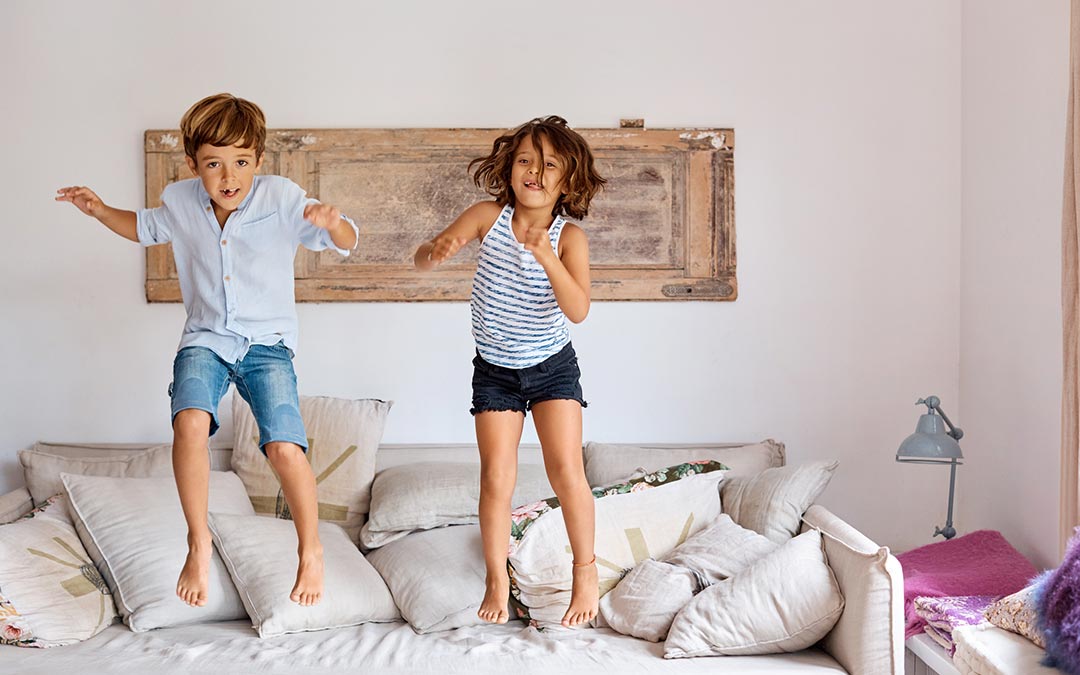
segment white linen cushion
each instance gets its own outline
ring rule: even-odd
[[[671,466],[696,460],[711,460],[719,462],[730,468],[730,476],[753,475],[769,468],[783,466],[785,462],[785,445],[769,438],[757,443],[745,444],[704,444],[699,447],[670,447],[662,445],[637,445],[588,442],[583,449],[583,455],[587,480],[591,486],[611,485],[660,467]]]
[[[62,478],[71,506],[71,515],[80,538],[108,584],[123,619],[134,632],[169,626],[246,618],[244,607],[217,552],[213,552],[209,574],[208,601],[204,607],[190,607],[176,596],[176,584],[187,555],[187,529],[173,478],[116,478],[63,474]],[[213,511],[250,515],[254,513],[239,478],[231,472],[209,472],[209,505]]]
[[[20,488],[0,496],[0,524],[6,524],[17,520],[34,509],[34,504],[29,492],[24,488]]]
[[[667,563],[649,559],[637,565],[609,592],[600,599],[599,608],[601,615],[609,627],[618,632],[654,642],[664,640],[675,617],[700,589],[697,578],[691,571]]]
[[[217,547],[256,630],[262,638],[298,632],[320,630],[373,622],[395,621],[401,618],[385,582],[359,551],[341,527],[332,523],[319,522],[319,536],[324,556],[324,590],[321,601],[315,605],[306,607],[293,602],[289,596],[295,582],[298,562],[296,530],[293,523],[265,517],[210,513],[209,524]]]
[[[674,618],[696,593],[706,587],[727,579],[776,549],[777,545],[760,535],[735,524],[727,514],[720,514],[712,524],[690,537],[663,557],[661,561],[646,560],[629,572],[623,580],[601,599],[600,611],[607,624],[615,631],[656,642],[664,639]]]
[[[94,457],[73,457],[49,453],[50,447],[62,447],[38,443],[30,450],[19,451],[18,456],[23,468],[27,488],[36,504],[41,504],[51,497],[64,491],[60,475],[65,473],[94,476],[129,477],[138,478],[172,476],[171,444],[159,445],[146,450],[135,450],[130,454],[110,454],[105,450],[97,451],[106,456]]]
[[[368,548],[375,548],[405,536],[408,532],[447,526],[477,523],[480,480],[480,465],[457,462],[424,462],[387,468],[377,474],[373,483],[370,513],[361,533],[361,543]],[[512,504],[517,505],[535,502],[553,493],[543,466],[526,464],[518,466],[516,483]]]
[[[300,409],[309,445],[306,455],[316,477],[318,496],[319,519],[342,525],[353,541],[357,540],[369,507],[371,486],[375,471],[377,450],[392,402],[373,399],[352,400],[327,397],[300,396]],[[232,458],[232,468],[242,480],[257,513],[286,519],[290,517],[280,484],[268,460],[260,449],[258,427],[248,404],[239,396],[233,396],[234,440]]]
[[[477,614],[486,590],[486,573],[479,525],[463,525],[416,532],[368,553],[367,559],[379,572],[387,584],[402,615],[415,631],[422,634],[484,624]]]
[[[661,557],[714,519],[719,513],[718,487],[727,468],[717,462],[695,462],[664,468],[628,482],[594,490],[596,522],[595,551],[601,596],[615,586],[624,573],[645,559]],[[515,509],[512,513],[512,536],[509,563],[512,596],[517,613],[543,627],[558,626],[569,605],[572,585],[572,556],[559,499],[552,498]]]
[[[0,643],[31,647],[50,647],[70,644],[91,638],[116,619],[116,609],[110,592],[79,539],[68,514],[67,499],[58,494],[16,522],[0,527]]]
[[[843,611],[844,603],[838,586],[826,561],[820,532],[811,530],[790,540],[768,555],[730,578],[703,590],[676,616],[665,643],[665,659],[717,655],[750,655],[797,651],[811,646],[828,633]]]
[[[768,469],[754,476],[737,476],[725,481],[721,489],[722,510],[741,526],[759,533],[777,544],[782,544],[798,532],[802,516],[827,486],[838,466],[836,461],[815,461],[799,465]]]

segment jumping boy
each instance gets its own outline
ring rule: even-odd
[[[266,134],[265,117],[257,105],[228,94],[218,94],[199,101],[183,115],[181,126],[187,165],[196,177],[171,184],[161,193],[162,207],[135,211],[111,208],[86,186],[58,189],[57,201],[68,201],[121,236],[146,246],[171,242],[187,318],[173,366],[173,380],[170,386],[175,480],[188,529],[188,554],[177,584],[176,595],[193,607],[206,605],[212,542],[207,522],[209,470],[207,440],[218,428],[217,408],[231,381],[250,406],[259,428],[260,446],[279,478],[297,531],[299,565],[291,600],[307,607],[320,601],[323,590],[322,547],[317,533],[318,513],[315,478],[306,457],[307,439],[301,415],[292,360],[298,332],[294,293],[293,261],[298,244],[314,251],[332,247],[344,256],[358,244],[358,228],[336,208],[309,198],[299,186],[284,177],[256,175],[263,158]]]

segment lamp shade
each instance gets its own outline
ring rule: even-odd
[[[922,463],[962,463],[963,456],[958,442],[948,434],[943,418],[935,414],[922,414],[919,419],[916,430],[901,443],[896,455],[896,462]]]

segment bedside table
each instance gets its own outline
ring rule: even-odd
[[[951,657],[936,643],[928,635],[920,634],[911,637],[905,641],[905,675],[959,675],[959,671],[954,666]]]

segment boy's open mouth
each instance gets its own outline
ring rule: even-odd
[[[239,188],[232,189],[224,189],[220,191],[222,195],[229,199],[234,197],[240,192]]]

